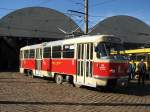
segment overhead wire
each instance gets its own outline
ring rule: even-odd
[[[47,0],[43,1],[36,5],[37,6],[39,6],[47,3],[51,1],[52,0]]]
[[[66,0],[73,3],[77,3],[77,0]]]
[[[94,6],[92,7],[98,6],[102,4],[109,3],[117,0],[105,0],[105,1],[95,4],[94,4],[89,7]],[[96,17],[105,17],[107,16],[97,15],[93,15],[89,14],[89,17],[95,18]],[[41,5],[49,2],[52,0],[46,0],[41,2],[37,5]],[[0,8],[0,10],[9,10],[14,11],[12,10],[17,10],[19,9],[14,9],[4,8]],[[46,22],[50,21],[54,21],[51,19],[48,19],[44,20],[37,20],[40,21],[44,21],[42,22],[48,21]],[[80,17],[82,19],[84,18],[82,18],[83,16],[82,15],[72,14],[72,15]],[[77,1],[73,0],[67,0],[75,3],[77,3]],[[61,19],[59,19],[56,21],[61,21]],[[68,14],[66,13],[65,13],[63,14]],[[55,21],[57,20],[55,19],[54,19]],[[84,5],[84,4],[83,3],[83,5]],[[33,18],[32,17],[32,19],[33,19]],[[83,21],[84,20],[82,20],[82,21]]]
[[[5,8],[1,7],[0,10],[10,10],[8,11],[12,10],[10,11],[14,10],[18,10],[16,9]]]
[[[27,31],[32,31],[44,33],[50,33],[57,34],[61,34],[63,33],[49,31],[44,30],[34,29],[25,28],[18,26],[0,26],[0,28],[5,28],[9,30],[12,29],[20,30]]]
[[[118,0],[104,0],[106,1],[102,1],[98,3],[91,5],[92,6],[96,7],[97,6],[104,5],[102,4],[110,3]]]
[[[29,25],[24,25],[18,26],[18,24],[12,23],[12,19],[11,17],[9,21],[8,19],[9,23],[4,21],[2,18],[1,23],[1,27],[0,25],[1,28],[5,28],[8,29],[9,33],[8,31],[9,35],[11,35],[11,29],[16,30],[28,31],[36,33],[40,33],[38,32],[43,33],[47,33],[53,35],[53,34],[57,34],[58,36],[58,34],[62,35],[62,33],[56,31],[42,30],[37,27],[39,26],[35,26],[35,28],[32,24],[31,26]],[[72,19],[68,18],[67,17],[67,21],[70,21]],[[10,23],[11,21],[11,25]],[[76,27],[75,25],[74,27]],[[45,23],[45,20],[44,21]]]

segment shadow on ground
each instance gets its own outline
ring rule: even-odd
[[[150,95],[150,82],[148,85],[148,83],[144,85],[139,85],[136,81],[134,82],[130,82],[128,86],[124,88],[119,88],[113,89],[111,90],[115,93],[118,93],[132,95],[141,96],[145,96]]]
[[[97,88],[83,87],[81,88],[85,88],[89,90],[99,91],[105,93],[114,93],[119,94],[117,93],[122,94],[130,95],[141,96],[146,96],[150,95],[150,81],[146,81],[145,85],[143,85],[141,84],[140,86],[136,80],[132,81],[128,84],[128,86],[126,87],[101,87]]]
[[[129,95],[142,96],[146,96],[150,95],[150,80],[147,80],[145,84],[146,85],[139,85],[137,81],[138,80],[132,80],[127,87],[104,87],[106,88],[102,87],[97,89],[97,88],[86,87],[82,87],[83,90],[84,88],[90,90],[95,91],[99,91],[105,93],[109,93],[124,94]],[[43,78],[34,77],[41,80],[39,82],[38,80],[30,81],[16,80],[14,79],[18,79],[13,77],[8,78],[10,77],[4,77],[0,78],[0,83],[53,83],[55,82],[51,79]],[[44,79],[47,81],[42,81]],[[11,72],[13,73],[12,70]],[[7,70],[6,72],[8,72]],[[11,80],[13,79],[15,80]]]

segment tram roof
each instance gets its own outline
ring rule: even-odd
[[[46,42],[39,44],[27,46],[21,48],[21,50],[29,49],[33,49],[43,47],[54,46],[68,44],[84,43],[96,42],[107,41],[108,41],[116,43],[121,43],[121,39],[118,38],[112,35],[93,35],[95,36],[91,35],[93,36],[89,35],[84,35],[86,36],[81,36],[77,38],[74,38],[63,40],[54,41],[50,42]],[[115,39],[113,42],[112,38]]]

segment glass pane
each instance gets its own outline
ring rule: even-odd
[[[51,58],[51,47],[46,47],[48,48],[44,48],[43,57],[46,58]]]
[[[24,58],[28,58],[29,56],[29,50],[25,50],[24,53]]]
[[[86,62],[86,77],[89,77],[89,62]]]
[[[81,59],[83,59],[84,55],[84,44],[81,44],[81,50],[82,48],[81,53]]]
[[[91,42],[91,46],[90,50],[91,48],[90,53],[90,59],[93,59],[93,44]]]
[[[80,45],[78,43],[77,48],[78,59],[80,59],[80,51],[81,53]]]
[[[92,77],[92,69],[93,65],[92,67],[92,62],[90,62],[90,77]]]
[[[63,48],[63,58],[74,58],[74,45],[64,45]]]
[[[52,58],[61,58],[61,46],[54,46],[52,49]]]
[[[78,71],[77,75],[80,75],[80,63],[81,65],[80,61],[78,61],[78,65],[77,70]]]
[[[79,75],[83,76],[83,63],[84,65],[83,61],[79,61],[81,62],[81,74]]]
[[[87,45],[87,59],[89,59],[89,53],[90,47],[89,49],[90,45],[88,43]]]
[[[30,58],[34,58],[35,56],[35,50],[33,49],[30,50],[30,55],[29,56]]]

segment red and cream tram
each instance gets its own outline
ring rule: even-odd
[[[128,82],[128,77],[127,73],[128,67],[127,61],[119,53],[120,50],[122,50],[122,44],[120,39],[111,35],[97,35],[93,36],[83,36],[76,38],[69,39],[50,42],[28,46],[22,47],[20,50],[20,72],[22,73],[26,73],[34,76],[45,77],[50,77],[55,79],[56,83],[61,84],[64,80],[71,81],[76,85],[80,86],[81,85],[91,86],[92,87],[105,86],[113,84],[126,85]],[[110,53],[114,51],[118,51],[116,54]]]

